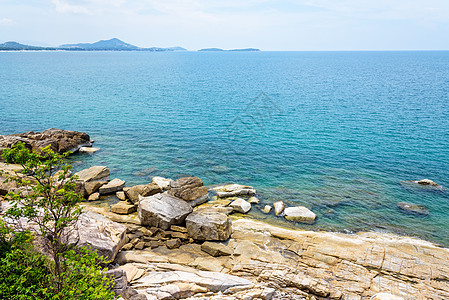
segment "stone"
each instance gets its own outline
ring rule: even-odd
[[[310,224],[314,223],[314,222],[316,218],[316,214],[311,211],[307,208],[303,206],[299,206],[295,207],[289,207],[284,209],[284,216],[286,220],[303,223]]]
[[[116,178],[106,184],[101,186],[99,189],[99,193],[102,195],[114,193],[118,191],[122,190],[125,185],[125,181],[121,180]]]
[[[88,134],[81,132],[51,128],[40,132],[29,131],[29,132],[4,136],[0,136],[0,154],[4,148],[10,148],[19,142],[19,141],[24,143],[26,148],[40,152],[41,149],[48,146],[54,151],[60,153],[64,153],[69,151],[73,152],[77,152],[80,147],[85,146],[92,146],[90,138]]]
[[[230,184],[226,185],[220,186],[214,188],[215,191],[217,191],[217,196],[221,198],[231,197],[238,196],[252,196],[256,194],[256,190],[252,187],[238,184]]]
[[[172,232],[171,235],[172,238],[179,238],[185,240],[189,239],[189,237],[187,233],[176,232]]]
[[[175,238],[177,239],[173,239],[167,240],[166,245],[167,248],[170,249],[179,248],[181,245],[182,244],[179,238]]]
[[[173,231],[185,233],[187,233],[187,229],[184,227],[175,225],[171,225],[170,230]]]
[[[226,214],[212,211],[197,211],[199,212],[194,212],[187,216],[186,221],[186,226],[188,234],[190,237],[196,240],[217,241],[223,241],[228,240],[232,232],[232,224],[230,220]]]
[[[110,173],[108,167],[104,166],[94,166],[76,173],[75,175],[77,175],[79,180],[86,182],[99,181],[109,181]]]
[[[99,188],[103,185],[107,183],[107,181],[92,181],[90,182],[85,182],[84,184],[84,188],[87,195],[90,195],[98,191]]]
[[[270,205],[265,205],[263,209],[261,209],[262,212],[266,214],[269,214],[271,212],[272,208]]]
[[[253,196],[254,197],[250,197],[248,200],[249,203],[252,204],[258,204],[260,201],[258,198]]]
[[[135,249],[140,250],[144,249],[145,247],[145,242],[138,242],[134,247]]]
[[[205,241],[201,246],[201,250],[207,253],[212,256],[216,257],[221,256],[228,256],[233,254],[233,250],[231,247],[224,245],[220,243]]]
[[[120,265],[124,265],[128,263],[134,263],[147,264],[149,260],[145,257],[141,255],[133,253],[135,252],[133,251],[122,251],[118,253],[116,257],[115,262]]]
[[[75,230],[69,230],[69,244],[75,244],[79,247],[89,247],[95,250],[98,254],[104,256],[108,260],[113,260],[118,252],[126,242],[126,227],[123,225],[112,221],[100,214],[88,211],[81,214],[78,219],[75,226]]]
[[[127,278],[126,273],[124,270],[117,268],[118,269],[113,269],[109,270],[104,273],[108,278],[112,278],[113,282],[112,291],[114,291],[115,295],[121,295],[127,288],[128,287],[127,282]]]
[[[87,153],[92,154],[100,150],[100,148],[90,147],[80,147],[79,150],[79,152],[83,153]]]
[[[428,208],[423,205],[421,205],[405,202],[399,202],[398,204],[397,202],[397,207],[401,210],[409,214],[422,215],[429,215],[430,213],[428,209]]]
[[[201,179],[197,177],[183,177],[174,182],[171,182],[170,185],[169,194],[187,201],[194,201],[194,206],[207,201],[208,192],[207,187],[203,186],[203,183]]]
[[[100,199],[100,194],[97,192],[92,194],[88,197],[88,201],[96,201]]]
[[[130,250],[134,247],[132,243],[128,243],[124,245],[121,249],[121,251],[126,251]]]
[[[171,179],[160,177],[157,176],[152,178],[152,183],[153,183],[157,184],[160,188],[162,190],[167,190],[170,186],[172,182],[175,182]]]
[[[124,271],[125,271],[127,280],[128,283],[132,281],[137,274],[138,273],[138,269],[135,265],[131,263],[127,263],[127,264],[118,267],[118,268]]]
[[[404,298],[399,296],[394,295],[389,293],[387,293],[381,292],[383,293],[378,293],[374,295],[369,299],[372,300],[404,300]]]
[[[245,200],[241,198],[237,198],[237,199],[233,201],[230,205],[233,209],[233,211],[243,213],[247,213],[251,208],[251,204]]]
[[[119,191],[115,193],[117,194],[116,195],[119,200],[124,201],[126,200],[126,196],[124,192],[123,191]]]
[[[274,203],[273,202],[274,209],[276,216],[277,216],[281,215],[284,211],[285,207],[285,205],[282,201],[278,201]]]
[[[124,201],[121,201],[111,206],[111,212],[119,214],[126,215],[134,212],[137,210],[137,206]]]
[[[136,204],[139,202],[139,196],[146,197],[154,195],[162,192],[162,190],[158,185],[154,183],[149,183],[151,184],[143,185],[137,185],[125,190],[125,192],[130,201]]]
[[[431,180],[427,179],[421,179],[423,180],[418,180],[417,183],[421,185],[439,186],[438,184]]]
[[[138,206],[138,215],[142,225],[159,227],[164,230],[169,229],[171,225],[178,225],[183,223],[185,219],[192,211],[190,204],[183,200],[165,193],[161,194],[157,194],[149,197],[142,197]]]

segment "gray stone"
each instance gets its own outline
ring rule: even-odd
[[[207,196],[208,194],[207,187],[203,186],[203,183],[201,179],[197,177],[183,177],[174,182],[171,182],[170,187],[168,193],[174,196],[182,199],[188,201],[194,201],[194,206],[207,201]]]
[[[226,214],[212,211],[199,211],[191,214],[186,218],[186,224],[188,235],[192,238],[198,240],[214,241],[215,240],[219,241],[223,241],[227,240],[230,236],[232,232],[232,224],[230,220]]]
[[[139,203],[138,210],[138,214],[142,225],[158,227],[165,230],[169,229],[171,225],[178,225],[183,223],[187,215],[192,212],[192,208],[189,203],[183,200],[165,193],[161,194],[157,194],[149,197],[142,197]]]
[[[101,195],[114,193],[118,191],[122,190],[125,185],[125,181],[121,180],[116,178],[117,179],[114,179],[108,183],[104,185],[99,188],[99,192]]]
[[[237,198],[237,199],[233,201],[230,205],[233,209],[234,211],[242,213],[247,213],[251,208],[251,204],[245,200],[241,198]]]
[[[181,245],[182,244],[179,238],[175,238],[177,239],[171,239],[166,242],[166,247],[169,249],[179,248]]]
[[[317,215],[305,207],[303,206],[298,206],[296,207],[289,207],[284,209],[284,216],[286,220],[297,222],[311,224],[315,221]]]

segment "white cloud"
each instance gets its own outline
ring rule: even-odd
[[[87,7],[80,5],[76,5],[70,4],[66,2],[63,0],[52,0],[52,2],[55,6],[57,11],[63,13],[73,13],[90,14],[94,14]]]
[[[8,26],[13,24],[14,23],[13,20],[12,20],[8,18],[0,18],[0,26]]]

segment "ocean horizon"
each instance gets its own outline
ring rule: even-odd
[[[250,211],[250,215],[273,223],[309,230],[323,230],[347,232],[375,231],[414,236],[449,246],[449,195],[447,190],[431,190],[401,183],[410,180],[430,179],[449,189],[449,51],[407,51],[272,51],[250,52],[133,52],[111,51],[92,52],[50,51],[0,52],[0,112],[0,134],[40,131],[51,127],[87,132],[101,150],[93,155],[79,153],[69,158],[77,170],[96,165],[107,165],[111,170],[111,177],[123,179],[130,185],[150,182],[153,175],[176,179],[186,175],[199,176],[206,185],[236,183],[250,185],[257,189],[261,202]],[[282,218],[261,213],[258,208],[281,200],[290,206],[304,205],[317,214],[317,221],[312,225],[287,222]],[[406,214],[397,207],[397,202],[408,202],[426,206],[431,213],[427,216]]]

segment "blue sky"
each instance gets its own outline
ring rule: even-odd
[[[182,46],[191,50],[208,47],[233,48],[255,47],[265,50],[449,50],[449,1],[445,0],[247,0],[59,0],[0,0],[0,42],[12,40],[43,45],[57,45],[76,42],[89,42],[116,37],[141,47],[153,47]]]

